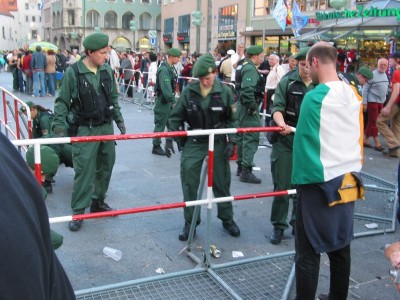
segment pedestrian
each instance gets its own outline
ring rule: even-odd
[[[156,94],[154,110],[154,132],[164,132],[167,125],[167,121],[173,106],[175,103],[175,87],[178,76],[174,67],[175,64],[178,63],[182,52],[176,48],[171,48],[167,51],[168,57],[167,61],[163,62],[157,71],[156,82],[154,90]],[[161,145],[161,138],[153,138],[152,144],[153,142],[152,154],[165,156],[166,154]]]
[[[35,51],[32,55],[31,64],[31,68],[33,72],[33,83],[34,97],[38,97],[40,92],[40,96],[44,97],[46,95],[45,80],[45,71],[47,64],[46,56],[42,53],[42,48],[39,46],[36,47],[36,53]]]
[[[33,74],[30,64],[32,56],[32,51],[30,50],[28,50],[26,55],[24,57],[22,65],[22,72],[25,74],[26,78],[26,82],[25,93],[30,96],[33,94]]]
[[[300,113],[300,108],[304,97],[307,92],[314,89],[315,85],[312,81],[306,65],[306,57],[309,47],[304,47],[293,57],[298,63],[298,68],[290,72],[280,80],[275,93],[273,105],[271,111],[272,117],[276,125],[281,127],[282,131],[274,133],[275,138],[269,142],[273,145],[270,157],[272,179],[274,186],[274,191],[288,190],[295,188],[291,183],[293,140],[295,135],[291,128],[296,127]],[[273,231],[269,237],[272,244],[276,245],[280,244],[283,237],[284,232],[289,226],[287,221],[289,208],[289,195],[284,196],[275,196],[272,203],[270,221],[273,226]],[[297,200],[295,195],[292,196],[293,203],[291,216],[289,224],[293,227],[292,233],[294,233],[296,204]]]
[[[357,97],[351,86],[340,80],[336,70],[337,50],[327,42],[318,42],[309,49],[306,59],[311,78],[318,86],[306,94],[302,103],[293,144],[293,159],[292,184],[297,185],[297,205],[295,231],[296,299],[315,299],[318,282],[321,253],[326,252],[329,258],[330,270],[330,282],[329,295],[319,295],[319,299],[328,299],[343,300],[347,299],[351,265],[350,244],[353,238],[354,212],[355,201],[363,197],[363,189],[359,173],[362,166],[363,151],[362,142],[363,129],[361,101]]]
[[[56,72],[56,57],[54,51],[50,49],[47,52],[46,60],[47,64],[45,71],[45,84],[47,88],[47,96],[55,96],[56,84],[55,74]]]
[[[41,299],[52,300],[63,299],[67,300],[76,298],[69,280],[54,251],[50,237],[49,218],[40,187],[20,154],[4,135],[0,133],[0,154],[2,158],[0,172],[0,187],[2,194],[2,210],[8,213],[2,213],[0,220],[0,225],[2,229],[0,248],[1,255],[0,260],[1,270],[0,279],[1,299]]]
[[[384,148],[381,144],[378,134],[378,129],[376,125],[376,122],[383,105],[386,100],[389,84],[388,77],[386,73],[388,66],[388,60],[384,58],[378,59],[378,65],[376,70],[372,71],[365,67],[360,68],[358,72],[360,74],[364,73],[365,78],[370,77],[364,85],[362,89],[363,105],[364,112],[366,112],[368,117],[367,118],[368,122],[365,130],[364,141],[364,147],[375,148],[375,150],[380,151],[384,150]],[[368,142],[371,137],[374,139],[374,147]]]
[[[270,66],[270,70],[267,76],[266,81],[265,88],[265,92],[267,92],[267,102],[266,113],[270,115],[273,100],[273,96],[275,92],[276,88],[278,84],[281,79],[286,73],[285,69],[280,65],[280,59],[279,55],[275,53],[271,53],[268,57],[268,62]],[[265,119],[265,126],[269,126],[270,120],[271,122],[271,117],[267,116]]]
[[[177,131],[183,123],[187,123],[189,130],[235,128],[235,118],[233,110],[233,96],[230,88],[220,83],[216,78],[215,70],[216,68],[213,56],[205,53],[197,61],[193,69],[193,76],[200,79],[188,84],[181,96],[168,121],[168,131]],[[197,192],[199,188],[202,165],[208,154],[208,136],[198,136],[196,137],[188,137],[182,151],[181,160],[181,178],[184,201],[192,201],[197,199]],[[233,152],[237,137],[233,134],[228,136],[219,134],[215,137],[213,189],[214,197],[225,197],[230,196],[230,189],[231,177],[229,159]],[[231,201],[226,203],[218,203],[218,217],[222,222],[223,227],[235,238],[240,235],[240,231],[233,219],[233,210]],[[184,211],[185,223],[178,240],[187,241],[195,207],[186,207]],[[169,158],[174,151],[172,139],[168,139],[166,145],[166,153]],[[200,222],[200,216],[198,217],[196,227]]]
[[[68,115],[69,125],[75,128],[76,132],[70,135],[85,136],[114,135],[114,130],[112,120],[116,122],[121,134],[125,134],[126,130],[118,101],[118,92],[113,71],[106,62],[108,55],[108,47],[109,37],[102,33],[94,33],[84,38],[85,57],[69,67],[65,73],[59,94],[55,101],[55,113],[53,124],[55,134],[63,137],[65,129],[65,121]],[[73,162],[75,173],[71,205],[73,214],[82,214],[90,205],[90,212],[101,212],[113,210],[104,202],[109,185],[115,160],[115,141],[101,141],[99,142],[77,143],[72,144]],[[77,220],[69,222],[69,229],[76,232],[81,228],[82,220]]]
[[[253,127],[260,127],[259,103],[262,101],[264,88],[262,79],[257,70],[257,66],[260,65],[263,59],[263,49],[259,46],[250,46],[246,51],[246,58],[240,71],[241,76],[241,81],[239,82],[236,77],[236,84],[240,86],[240,98],[237,103],[238,119],[238,128]],[[254,165],[254,156],[258,148],[260,134],[257,132],[238,135],[237,153],[238,157],[237,161],[238,167],[236,175],[240,177],[240,181],[244,182],[257,184],[261,183],[261,179],[258,178],[251,172]]]
[[[389,60],[389,64],[395,69],[392,76],[392,91],[389,99],[386,105],[382,108],[379,117],[378,115],[376,126],[377,124],[378,129],[386,143],[388,148],[382,151],[383,154],[389,157],[400,157],[400,51],[395,51],[391,56]],[[391,121],[391,127],[387,124]]]

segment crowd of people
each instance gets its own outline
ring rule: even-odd
[[[374,140],[374,149],[390,157],[399,157],[400,131],[399,95],[400,91],[400,52],[396,52],[388,59],[380,58],[375,71],[363,66],[354,74],[343,74],[337,71],[337,49],[325,41],[301,49],[295,54],[270,53],[265,60],[263,47],[238,44],[237,49],[222,49],[213,54],[193,55],[176,48],[169,49],[165,55],[146,53],[140,56],[133,52],[118,52],[110,46],[108,36],[102,33],[94,33],[84,39],[82,56],[76,51],[60,60],[61,50],[53,64],[64,72],[63,81],[55,100],[54,113],[33,103],[27,103],[35,119],[35,137],[114,135],[114,123],[122,134],[127,133],[118,100],[118,78],[127,70],[141,71],[144,86],[152,85],[155,91],[154,132],[271,126],[280,127],[280,131],[268,136],[272,148],[270,159],[274,191],[297,188],[289,223],[289,196],[278,196],[274,198],[270,216],[273,232],[267,236],[272,244],[279,245],[286,229],[292,226],[292,233],[295,237],[296,283],[297,299],[314,299],[318,283],[320,254],[327,252],[331,265],[331,280],[329,295],[320,295],[319,299],[346,299],[349,285],[350,267],[350,244],[353,237],[354,201],[363,198],[363,188],[360,176],[363,158],[363,147],[372,147],[369,138]],[[73,214],[80,215],[88,209],[92,212],[104,212],[113,210],[105,201],[115,161],[115,143],[111,141],[68,144],[68,153],[63,162],[75,170],[71,204]],[[254,157],[259,145],[260,133],[218,135],[215,140],[213,191],[215,197],[230,197],[231,177],[229,159],[237,146],[237,175],[243,183],[260,184],[262,180],[253,174]],[[208,135],[175,140],[181,153],[180,165],[183,201],[193,201],[197,199],[202,164],[208,153]],[[53,90],[47,82],[46,72],[48,57],[38,47],[32,55],[30,64],[33,80],[33,95],[38,96]],[[240,230],[234,219],[232,203],[219,203],[218,215],[224,229],[233,237],[240,237]],[[163,150],[161,139],[153,138],[152,154],[169,157],[176,152],[173,139],[167,138]],[[194,212],[193,208],[184,208],[184,227],[177,238],[182,241],[187,241]],[[271,117],[265,124],[261,124],[260,110],[266,92],[267,98],[267,111]],[[27,83],[20,85],[19,68],[15,67],[16,89],[22,92],[27,89]],[[77,219],[69,223],[70,231],[80,231],[84,220]],[[388,94],[389,80],[386,74],[389,64],[394,69]],[[19,59],[17,54],[15,64],[23,66],[28,58],[21,55]],[[58,166],[63,156],[53,149],[49,149],[57,161]],[[363,110],[368,117],[365,134],[363,128]],[[57,169],[43,178],[43,182],[49,182]],[[377,132],[380,132],[387,148],[383,147]],[[194,227],[201,222],[198,216]],[[178,99],[176,85],[180,95]]]

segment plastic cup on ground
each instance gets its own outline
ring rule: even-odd
[[[117,261],[121,260],[122,254],[122,252],[120,250],[109,247],[104,247],[103,250],[103,254],[107,257],[111,258],[116,261]]]

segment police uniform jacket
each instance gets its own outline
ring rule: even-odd
[[[78,79],[72,67],[71,67],[66,70],[58,96],[55,101],[54,112],[55,114],[53,122],[53,129],[60,128],[64,129],[66,117],[73,106],[72,105],[72,101],[78,101]],[[100,75],[102,70],[106,70],[111,78],[111,100],[114,110],[114,116],[113,118],[116,123],[123,122],[123,119],[118,101],[118,93],[115,82],[115,78],[109,64],[104,64],[98,67],[96,74],[89,70],[81,59],[80,61],[76,62],[79,74],[84,75],[88,82],[93,86],[94,90],[99,91],[100,85]]]

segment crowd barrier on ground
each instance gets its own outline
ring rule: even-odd
[[[78,299],[150,299],[149,294],[156,299],[187,299],[189,294],[194,299],[208,299],[212,297],[218,299],[287,299],[294,275],[294,269],[293,262],[294,252],[283,253],[276,255],[270,255],[219,265],[212,265],[210,258],[210,244],[211,210],[214,202],[231,201],[273,196],[277,193],[293,194],[295,191],[287,191],[242,195],[220,198],[213,198],[212,191],[212,175],[214,155],[214,136],[220,134],[224,134],[256,132],[279,131],[280,127],[258,128],[249,128],[185,131],[157,133],[147,133],[82,137],[71,137],[43,139],[12,140],[15,146],[31,145],[35,146],[35,153],[36,177],[40,176],[40,144],[78,143],[85,142],[127,140],[160,137],[178,137],[208,135],[209,139],[207,170],[203,169],[198,198],[202,199],[202,188],[205,184],[207,175],[207,198],[192,204],[207,205],[206,238],[205,252],[203,258],[199,258],[190,250],[194,231],[192,227],[186,250],[186,255],[198,264],[194,270],[180,272],[91,289],[77,292]],[[366,201],[356,201],[354,232],[356,237],[391,232],[395,230],[395,215],[397,202],[395,198],[396,188],[394,184],[387,182],[368,174],[362,174],[366,187]],[[148,212],[163,209],[181,208],[191,203],[178,202],[170,204],[126,209],[112,212],[51,218],[50,222],[64,222],[73,219],[82,219],[106,217],[122,214]],[[16,100],[15,105],[26,105]]]

